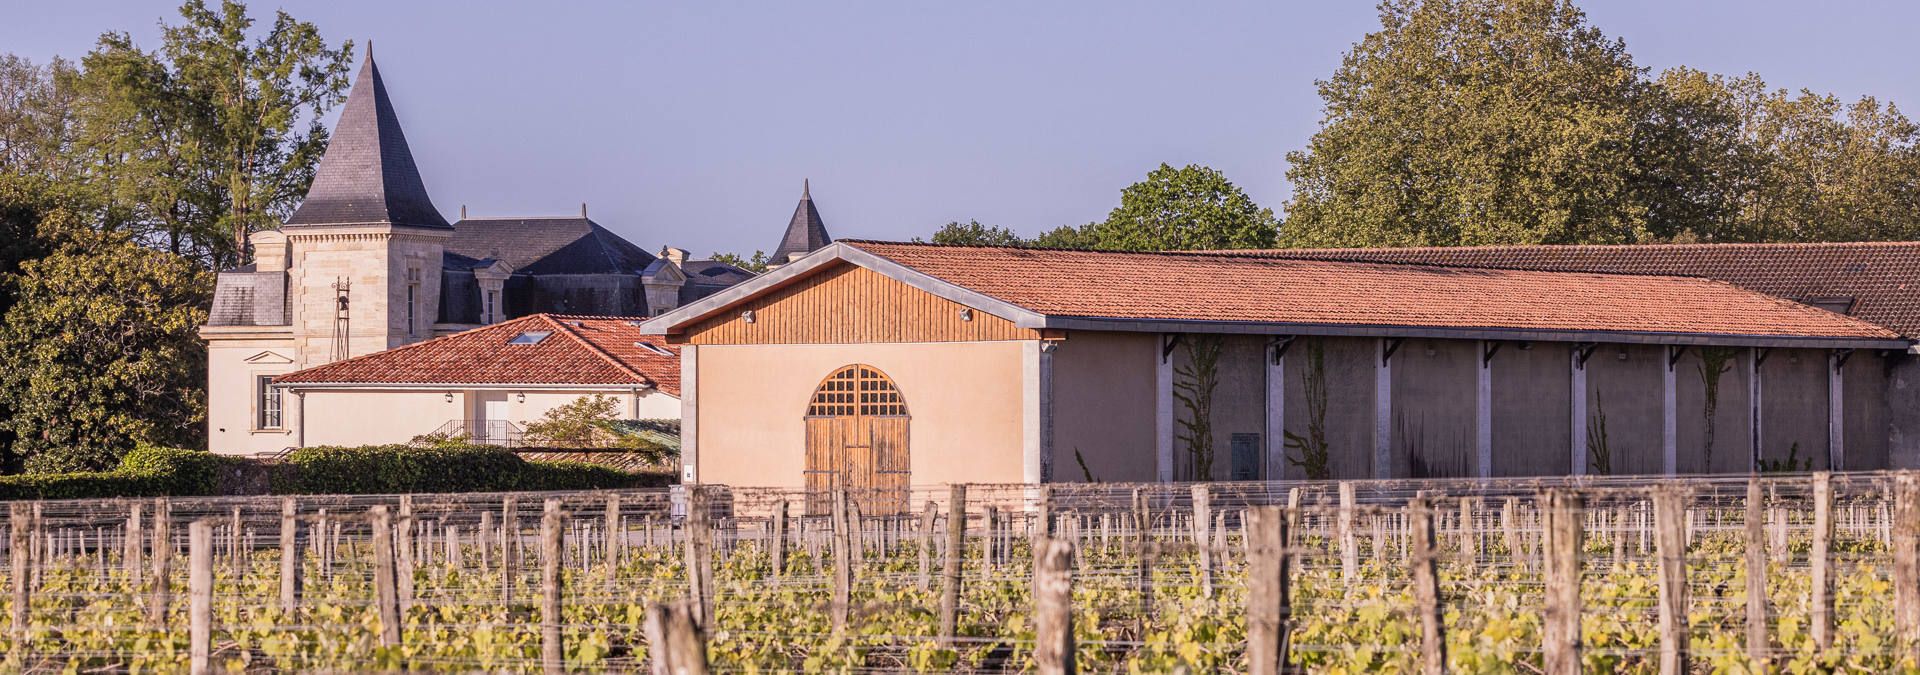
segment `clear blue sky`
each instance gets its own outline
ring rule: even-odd
[[[665,243],[706,252],[773,248],[806,178],[834,236],[907,239],[947,221],[974,219],[1027,233],[1104,218],[1122,188],[1161,162],[1206,164],[1222,170],[1261,203],[1279,209],[1287,197],[1285,152],[1303,147],[1321,116],[1313,82],[1330,74],[1348,46],[1377,25],[1372,2],[713,2],[639,3],[330,0],[283,5],[333,39],[372,40],[432,196],[449,218],[465,203],[475,215],[565,214],[588,201],[593,218],[651,249]],[[1683,64],[1729,75],[1755,70],[1776,86],[1881,97],[1920,115],[1920,2],[1588,0],[1590,19],[1609,35],[1625,39],[1638,63],[1658,69]],[[143,46],[157,47],[159,20],[174,17],[173,2],[0,0],[0,48],[35,59],[82,56],[105,29],[130,31]],[[255,0],[256,16],[276,5]]]

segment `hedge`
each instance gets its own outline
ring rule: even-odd
[[[602,466],[576,462],[529,462],[507,450],[491,446],[418,447],[393,445],[350,448],[323,447],[295,450],[277,464],[195,450],[141,447],[128,453],[114,471],[0,476],[0,500],[222,495],[227,494],[363,494],[606,489],[668,485],[672,478],[661,474],[630,473]]]

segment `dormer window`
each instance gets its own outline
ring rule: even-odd
[[[507,342],[510,345],[531,345],[538,344],[551,335],[552,331],[527,331],[518,334]]]
[[[645,342],[635,342],[636,346],[662,356],[673,356],[673,351],[660,346]]]

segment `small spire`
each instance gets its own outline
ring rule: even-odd
[[[373,41],[370,37],[367,41],[366,59],[370,61],[373,57]]]
[[[463,203],[460,208],[460,219],[463,220],[467,219],[467,206]]]
[[[810,200],[810,179],[803,178],[803,191],[802,200]]]
[[[587,203],[582,201],[580,211],[580,216],[583,218],[587,218]]]

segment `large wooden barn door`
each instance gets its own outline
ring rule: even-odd
[[[900,391],[884,373],[870,366],[857,364],[841,368],[821,382],[810,401],[806,416],[806,455],[805,484],[809,494],[808,511],[817,515],[831,512],[831,490],[844,487],[865,514],[894,514],[906,511],[910,481],[909,416]]]

